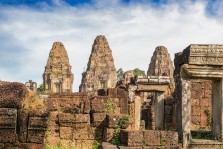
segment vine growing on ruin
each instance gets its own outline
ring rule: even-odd
[[[110,114],[113,114],[115,109],[115,106],[112,100],[113,99],[108,99],[106,103],[106,112]]]
[[[121,128],[120,125],[116,125],[114,129],[114,133],[113,137],[111,141],[111,143],[118,146],[120,143],[120,138],[119,140],[120,132]]]

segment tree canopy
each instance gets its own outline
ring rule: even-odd
[[[40,84],[38,88],[37,89],[38,92],[43,92],[44,91],[44,87],[43,84]]]
[[[135,68],[133,71],[134,75],[137,76],[145,76],[145,71],[138,68]]]
[[[119,82],[122,78],[124,73],[124,72],[122,68],[119,68],[117,71],[117,76]]]

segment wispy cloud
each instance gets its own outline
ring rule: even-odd
[[[93,0],[90,4],[84,3],[80,5],[72,6],[68,3],[61,0],[54,0],[53,6],[48,3],[41,2],[41,8],[32,8],[28,6],[10,6],[0,5],[0,12],[0,79],[7,80],[24,82],[30,79],[42,83],[42,76],[52,44],[56,41],[63,42],[68,52],[73,72],[75,76],[74,85],[74,90],[77,91],[81,80],[81,74],[87,66],[87,62],[91,51],[91,47],[96,36],[102,34],[106,36],[113,52],[115,63],[117,69],[121,67],[125,70],[132,69],[137,67],[147,71],[151,56],[156,46],[163,45],[167,47],[173,60],[175,53],[181,51],[190,44],[195,43],[223,43],[223,27],[222,16],[220,12],[221,1],[214,3],[213,6],[216,10],[216,14],[210,15],[207,8],[208,1],[189,1],[185,2],[169,1],[166,3],[156,5],[153,3],[132,1],[126,4],[117,0],[112,2],[105,0]]]

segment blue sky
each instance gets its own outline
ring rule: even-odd
[[[156,46],[162,45],[167,47],[173,60],[175,53],[181,51],[191,43],[223,44],[223,15],[222,11],[223,5],[223,0],[158,0],[160,1],[152,0],[85,0],[81,1],[69,0],[8,0],[0,0],[0,79],[7,81],[25,82],[31,79],[37,82],[38,84],[42,83],[42,76],[52,44],[57,41],[61,41],[67,50],[74,75],[74,91],[78,91],[78,87],[81,80],[81,73],[86,69],[88,60],[93,42],[97,35],[105,35],[112,50],[116,68],[122,67],[125,71],[136,68],[140,68],[147,71],[151,57]]]

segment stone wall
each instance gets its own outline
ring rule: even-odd
[[[27,89],[25,85],[18,83],[0,82],[0,148],[11,148],[34,149],[42,149],[44,145],[44,140],[45,132],[47,128],[48,113],[37,97],[32,92]]]
[[[88,149],[92,147],[95,142],[101,143],[103,141],[110,141],[113,136],[114,130],[115,125],[119,123],[119,119],[128,114],[128,104],[127,93],[125,90],[112,88],[103,92],[102,96],[95,96],[90,98],[87,94],[82,92],[69,94],[47,94],[44,96],[48,96],[45,100],[45,104],[47,105],[49,112],[48,128],[47,133],[46,141],[48,146],[54,146],[58,144],[62,144],[64,146],[70,147],[74,146],[78,148],[84,149]]]
[[[174,131],[168,131],[150,130],[137,131],[127,130],[121,130],[120,137],[121,144],[120,148],[122,149],[126,148],[131,149],[131,148],[138,149],[157,148],[172,148],[176,149],[180,148],[178,145],[178,133]]]
[[[191,130],[211,130],[211,117],[212,105],[211,107],[212,101],[212,80],[204,80],[198,79],[200,80],[191,80]]]

